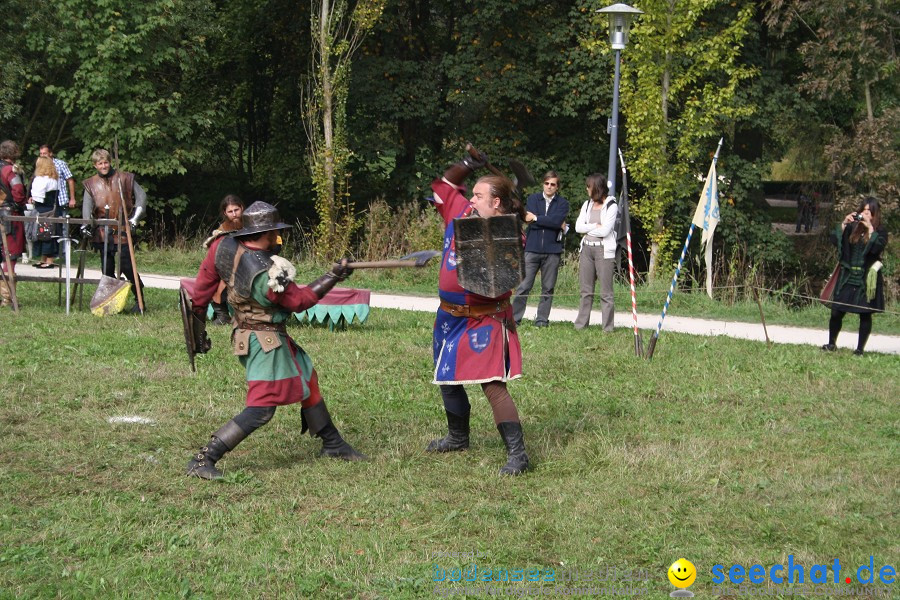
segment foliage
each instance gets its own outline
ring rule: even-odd
[[[363,230],[365,234],[359,246],[358,255],[364,260],[380,260],[402,256],[420,250],[441,250],[443,240],[443,223],[434,210],[427,208],[423,211],[418,203],[410,202],[393,209],[384,201],[378,201],[370,204],[366,215]]]
[[[316,253],[321,258],[335,258],[345,255],[350,247],[351,238],[359,224],[349,201],[349,179],[348,164],[352,154],[347,137],[346,108],[352,57],[368,31],[377,23],[384,6],[384,0],[360,0],[351,8],[346,0],[312,0],[312,67],[310,87],[305,98],[304,121],[309,142],[309,159],[319,221],[316,230]]]
[[[826,125],[824,154],[841,193],[847,197],[862,193],[878,195],[893,211],[900,198],[900,185],[897,175],[900,158],[900,61],[898,54],[898,36],[900,29],[897,13],[900,4],[894,0],[883,2],[846,2],[842,0],[770,0],[765,21],[777,35],[785,36],[802,32],[804,36],[797,49],[805,67],[796,88],[815,99],[846,107],[849,119],[828,118],[828,113],[813,121]]]
[[[855,209],[859,201],[858,194],[874,195],[880,199],[883,214],[896,216],[900,208],[900,115],[900,106],[896,106],[873,119],[860,122],[854,132],[835,131],[826,149],[826,155],[830,162],[830,170],[838,182],[838,189],[841,194],[837,205],[845,213]]]
[[[649,271],[652,277],[661,258],[678,245],[681,232],[682,219],[671,220],[671,211],[681,203],[694,203],[697,176],[706,172],[717,139],[731,130],[736,119],[749,116],[755,110],[739,94],[740,85],[755,74],[755,70],[741,62],[741,49],[750,30],[756,3],[719,0],[654,0],[640,5],[645,12],[633,27],[630,45],[623,54],[622,107],[626,117],[630,167],[639,191],[633,197],[632,213],[649,232],[652,246]]]
[[[43,28],[35,28],[28,40],[31,50],[43,52],[49,65],[65,70],[68,79],[42,82],[46,94],[58,99],[67,113],[73,116],[72,131],[84,145],[81,164],[90,164],[86,158],[95,147],[111,148],[117,137],[122,155],[122,168],[152,177],[174,173],[186,174],[188,166],[202,162],[210,150],[204,143],[204,135],[214,125],[218,112],[206,102],[204,82],[213,75],[205,70],[207,57],[204,25],[211,21],[211,5],[203,1],[181,2],[158,0],[122,6],[79,0],[59,0],[50,12],[55,20],[52,36]]]

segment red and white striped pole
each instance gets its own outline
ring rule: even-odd
[[[636,356],[643,357],[642,339],[638,324],[636,305],[635,272],[633,260],[632,240],[630,222],[630,212],[628,208],[628,191],[627,172],[623,155],[621,149],[618,149],[618,153],[621,167],[622,177],[622,204],[624,213],[623,218],[623,223],[626,233],[626,240],[631,296],[635,350]]]

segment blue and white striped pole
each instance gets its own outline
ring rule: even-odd
[[[696,225],[692,222],[674,274],[670,286],[657,328],[653,334],[648,345],[646,358],[651,359],[655,350],[655,346],[657,341],[677,282],[690,242],[695,226]],[[714,165],[717,161],[720,150],[723,142],[723,137],[719,142],[713,160]]]

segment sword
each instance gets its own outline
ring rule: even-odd
[[[64,236],[59,240],[64,243],[65,261],[66,309],[66,315],[70,314],[71,300],[71,275],[70,271],[71,267],[71,239],[69,235],[69,231],[68,214],[66,214],[66,221],[64,224]]]

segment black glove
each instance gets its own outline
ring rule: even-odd
[[[348,266],[349,262],[347,258],[343,258],[340,262],[335,263],[332,268],[331,273],[338,278],[338,280],[342,281],[348,278],[352,274],[353,270],[352,268]]]
[[[467,153],[459,162],[447,168],[442,177],[447,181],[456,186],[461,186],[469,175],[486,165],[488,161],[487,157],[483,152],[479,152],[479,158],[474,157]]]
[[[468,153],[464,156],[461,162],[473,172],[486,166],[489,161],[487,155],[483,152],[479,151],[477,159]]]
[[[342,281],[351,275],[353,269],[348,266],[348,261],[345,257],[339,263],[335,263],[331,270],[327,272],[311,283],[307,286],[321,299],[340,281]]]

